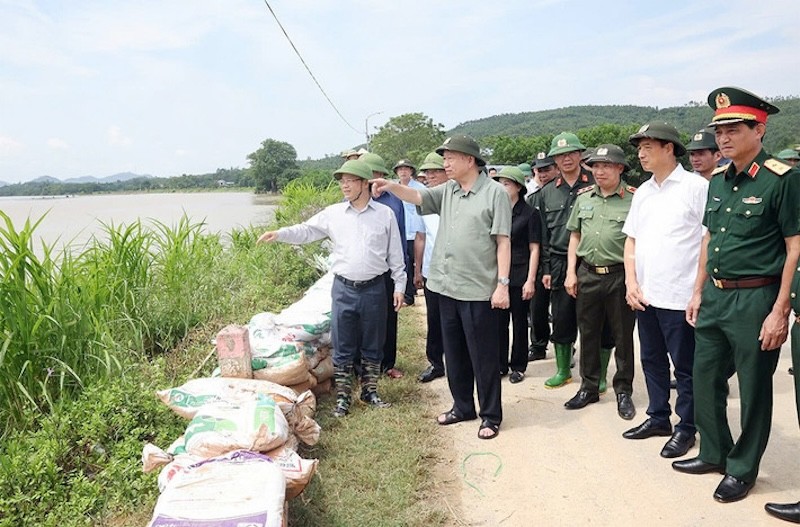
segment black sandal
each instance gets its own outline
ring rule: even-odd
[[[451,410],[439,415],[436,420],[439,425],[444,426],[466,421],[474,420],[478,416],[464,417],[460,416],[456,413],[454,409]],[[439,418],[445,418],[442,420]]]
[[[499,429],[500,425],[496,424],[483,420],[479,428],[478,435],[479,439],[487,440],[495,438],[499,435]],[[481,435],[482,431],[487,429],[493,431],[493,435],[487,436]]]

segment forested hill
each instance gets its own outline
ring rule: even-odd
[[[590,106],[576,106],[543,111],[496,115],[462,123],[447,132],[469,134],[479,140],[492,136],[531,136],[554,135],[562,131],[576,131],[604,124],[631,125],[639,125],[651,120],[662,119],[674,125],[684,134],[691,134],[709,123],[714,112],[705,104],[694,102],[682,107],[658,108],[628,105]],[[767,149],[771,151],[782,149],[792,144],[800,143],[800,97],[777,97],[769,100],[782,110],[778,114],[770,116],[767,135],[764,142]]]

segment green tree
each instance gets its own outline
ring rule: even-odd
[[[391,118],[372,138],[370,144],[370,150],[383,158],[390,167],[401,158],[408,158],[418,165],[426,155],[442,144],[445,137],[444,126],[440,123],[434,123],[431,118],[422,113],[409,113]]]
[[[299,174],[297,163],[297,154],[295,149],[291,144],[273,139],[266,139],[262,143],[260,148],[247,156],[250,166],[250,170],[257,192],[275,192]]]

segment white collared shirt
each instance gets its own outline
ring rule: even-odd
[[[635,192],[630,211],[622,231],[635,241],[636,276],[645,299],[651,305],[658,308],[684,311],[691,297],[698,266],[701,242],[706,229],[702,224],[709,184],[703,177],[687,171],[679,164],[659,186],[653,177],[643,183]]]
[[[368,280],[391,270],[395,292],[404,292],[406,284],[406,274],[399,229],[394,213],[390,208],[371,199],[363,210],[358,211],[348,202],[338,203],[327,207],[303,223],[288,227],[284,227],[278,230],[278,240],[294,244],[302,244],[328,238],[333,242],[331,271],[350,280],[359,281]]]

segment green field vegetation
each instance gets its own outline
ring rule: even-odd
[[[5,216],[0,235],[0,418],[4,428],[0,440],[0,527],[34,525],[66,527],[96,525],[141,526],[147,523],[158,495],[156,474],[141,473],[141,449],[147,441],[165,448],[184,431],[187,423],[159,402],[153,392],[211,372],[216,363],[210,341],[219,329],[230,323],[246,323],[253,314],[266,310],[277,312],[292,302],[320,276],[313,263],[320,244],[299,247],[281,244],[255,245],[261,227],[232,232],[230,246],[223,246],[218,236],[200,234],[198,225],[183,221],[175,225],[152,224],[108,225],[108,241],[96,240],[90,249],[78,255],[34,252],[35,222],[16,227]],[[319,472],[305,493],[290,503],[290,525],[428,525],[441,523],[443,515],[430,500],[428,464],[436,450],[433,421],[424,417],[427,407],[412,374],[397,382],[380,382],[385,397],[395,403],[394,409],[382,413],[359,406],[341,423],[329,417],[332,399],[320,401],[318,415],[323,428],[322,441],[301,455],[320,458]],[[276,217],[277,224],[296,223],[342,196],[328,178],[324,187],[300,182],[288,185]],[[423,368],[423,323],[420,312],[401,313],[400,365],[412,372]]]

